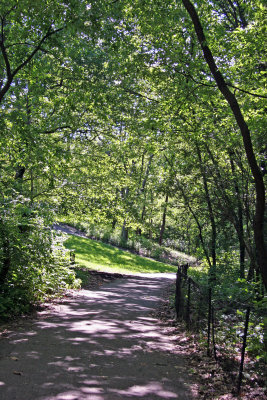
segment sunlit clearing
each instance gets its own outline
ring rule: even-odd
[[[133,254],[129,252],[121,250],[109,245],[89,239],[81,237],[70,235],[65,244],[66,248],[75,250],[75,259],[76,263],[83,267],[90,269],[112,272],[130,273],[139,272],[147,273],[164,272],[176,272],[177,268],[174,266],[159,262]]]

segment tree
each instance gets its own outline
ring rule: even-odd
[[[256,207],[254,221],[254,237],[257,253],[258,266],[260,270],[266,289],[267,287],[267,258],[264,233],[265,205],[265,187],[261,170],[256,160],[255,154],[252,143],[250,130],[245,120],[236,97],[231,91],[225,79],[219,69],[215,61],[212,51],[211,51],[198,15],[192,2],[188,0],[182,0],[185,7],[189,14],[194,26],[197,37],[202,49],[204,57],[208,65],[214,79],[221,93],[228,103],[239,127],[243,140],[244,148],[251,171],[255,181],[256,199]]]

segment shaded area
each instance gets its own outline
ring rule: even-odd
[[[111,273],[89,269],[85,268],[75,265],[74,271],[77,278],[81,279],[81,287],[84,289],[93,290],[97,289],[104,284],[115,280],[119,278],[123,278],[127,276],[117,273]]]
[[[0,398],[6,400],[53,400],[57,399],[72,400],[154,399],[192,399],[193,395],[183,359],[175,353],[174,339],[167,335],[151,316],[151,312],[159,301],[162,288],[168,284],[169,279],[137,277],[117,280],[96,291],[83,290],[68,300],[48,312],[42,312],[39,319],[25,322],[21,329],[8,335],[0,341]]]

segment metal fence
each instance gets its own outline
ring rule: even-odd
[[[208,356],[213,357],[217,361],[219,361],[217,349],[216,336],[216,329],[218,326],[218,321],[217,316],[222,309],[222,305],[214,306],[213,303],[213,298],[212,283],[206,287],[202,286],[193,280],[188,274],[189,264],[178,266],[176,281],[175,298],[175,308],[177,320],[184,320],[187,330],[198,331],[204,328],[207,333],[206,346]],[[240,344],[240,358],[239,369],[237,373],[236,391],[238,396],[240,392],[242,383],[245,354],[250,316],[253,305],[249,304],[243,304],[242,307],[245,315],[243,323],[243,329],[242,340]]]

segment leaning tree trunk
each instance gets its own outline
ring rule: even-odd
[[[254,237],[257,255],[257,261],[265,287],[267,288],[267,265],[266,248],[264,238],[264,226],[265,204],[265,188],[262,173],[257,163],[251,140],[250,131],[246,123],[235,95],[230,91],[228,86],[216,63],[205,36],[200,20],[193,3],[189,0],[181,0],[184,6],[190,16],[205,59],[220,91],[228,103],[239,127],[242,137],[248,163],[255,182],[256,198],[256,202],[254,222]]]

